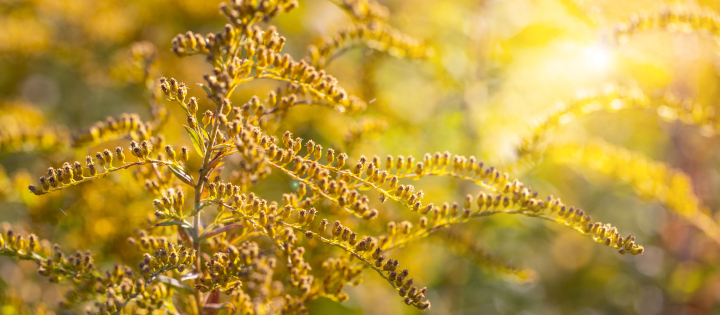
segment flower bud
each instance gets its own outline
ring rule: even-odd
[[[213,117],[213,112],[212,112],[209,110],[208,110],[204,113],[204,117],[202,118],[202,122],[204,126],[207,126],[212,123]]]
[[[191,97],[187,105],[188,110],[190,114],[192,114],[196,113],[198,109],[198,105],[197,100],[195,97]]]
[[[182,162],[186,163],[189,159],[189,150],[186,146],[182,146],[181,149],[181,158]]]
[[[176,154],[174,150],[170,145],[166,145],[165,148],[166,153],[169,159],[173,161],[176,161]]]

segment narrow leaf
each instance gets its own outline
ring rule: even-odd
[[[177,166],[173,165],[169,165],[169,167],[174,174],[182,181],[187,184],[191,186],[194,186],[194,180],[191,175],[187,174],[184,170]]]
[[[203,128],[199,129],[201,130],[201,134],[204,140],[209,142],[210,137],[207,131]]]
[[[191,228],[193,227],[186,222],[182,222],[173,220],[169,220],[154,225],[153,227],[164,226],[173,226],[178,225],[176,226],[181,226],[187,229],[193,229]]]
[[[244,226],[245,225],[234,223],[236,224],[231,224],[221,227],[212,230],[207,232],[203,235],[202,239],[209,239],[220,234],[227,232],[234,229],[243,228]]]
[[[209,166],[209,170],[210,169],[214,171],[214,170],[218,170],[218,172],[220,172],[225,168],[221,167],[224,163],[225,165],[224,161],[221,161],[217,162],[217,161],[215,162]]]
[[[179,233],[183,241],[187,244],[192,244],[192,241],[190,237],[189,233],[187,229],[178,229],[178,233]]]
[[[204,158],[205,154],[204,153],[204,146],[200,136],[199,135],[196,131],[188,126],[184,125],[184,126],[191,138],[193,145],[193,146],[199,155]]]
[[[211,170],[216,168],[217,167],[218,167],[224,163],[222,160],[225,149],[223,149],[223,151],[218,152],[214,158],[210,161],[208,168],[209,169]]]
[[[198,85],[202,87],[205,92],[206,92],[208,96],[212,95],[212,92],[209,87],[208,87],[201,83],[197,83]]]
[[[218,311],[216,310],[227,309],[231,309],[233,312],[237,310],[236,309],[234,305],[229,302],[226,302],[221,304],[217,303],[208,303],[203,306],[203,310]]]
[[[194,290],[183,284],[179,281],[177,279],[173,278],[163,275],[157,275],[157,280],[170,286],[185,294],[194,294]]]
[[[200,276],[198,272],[197,271],[193,271],[189,273],[181,276],[181,281],[185,281],[197,279]]]

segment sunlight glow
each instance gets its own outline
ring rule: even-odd
[[[583,63],[587,69],[595,73],[603,73],[607,72],[612,65],[612,58],[610,49],[600,44],[593,44],[595,45],[588,46],[583,49]]]

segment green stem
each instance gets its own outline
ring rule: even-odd
[[[218,114],[223,112],[224,104],[222,101],[217,106],[214,115],[214,117],[210,138],[207,144],[204,158],[198,181],[195,187],[195,197],[194,204],[195,214],[193,222],[193,237],[194,247],[197,252],[197,258],[195,263],[195,267],[199,275],[201,272],[202,260],[201,249],[201,244],[199,236],[200,230],[201,202],[202,192],[204,187],[204,183],[210,173],[211,170],[208,169],[213,146],[215,145],[215,141],[219,127],[219,121],[217,118]],[[197,301],[198,313],[200,315],[204,314],[203,313],[200,290],[195,290],[195,296]]]

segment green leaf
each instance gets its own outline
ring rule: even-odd
[[[226,302],[221,304],[219,303],[207,303],[203,306],[203,310],[212,311],[218,311],[224,309],[229,309],[235,312],[236,310],[235,306],[231,303],[230,302]]]
[[[203,137],[203,139],[209,142],[210,137],[206,130],[203,128],[201,128],[201,134]]]
[[[224,161],[222,161],[224,151],[220,151],[215,157],[213,157],[208,166],[208,170],[212,170],[224,164]],[[223,150],[225,150],[224,147]]]
[[[212,92],[209,87],[208,87],[201,83],[196,83],[203,88],[203,89],[207,94],[209,96],[213,95]]]
[[[180,281],[184,281],[193,280],[199,278],[200,274],[196,271],[190,271],[192,272],[182,275],[181,276]]]
[[[208,167],[209,170],[213,170],[223,165],[224,163],[224,161],[222,161],[218,159],[219,160],[214,160]]]
[[[180,226],[187,229],[192,229],[192,227],[189,223],[185,222],[177,221],[173,220],[169,220],[154,225],[153,227],[164,226],[173,226],[175,225]]]
[[[191,186],[195,186],[194,180],[191,175],[187,174],[183,169],[175,165],[169,165],[169,167],[174,174],[182,181],[187,184]]]
[[[214,229],[205,233],[204,234],[201,238],[202,239],[209,239],[213,237],[223,233],[234,229],[242,228],[245,227],[241,224],[230,224],[225,226]]]
[[[205,157],[204,146],[200,136],[194,129],[189,127],[189,126],[184,125],[184,126],[191,138],[193,145],[193,146],[199,155],[203,158]]]
[[[194,290],[183,284],[179,281],[177,279],[173,278],[163,275],[158,275],[156,279],[160,282],[164,283],[172,287],[185,294],[194,294]]]

